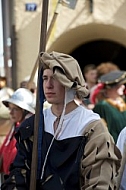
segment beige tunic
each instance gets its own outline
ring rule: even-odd
[[[82,160],[81,167],[82,178],[81,183],[81,190],[107,190],[111,189],[113,190],[117,189],[116,187],[116,183],[117,179],[116,177],[118,174],[118,170],[120,166],[121,157],[121,153],[120,152],[116,146],[112,137],[108,132],[108,130],[105,126],[101,120],[98,120],[93,122],[88,126],[87,126],[84,132],[84,135],[88,136],[88,141],[85,147],[84,155]]]

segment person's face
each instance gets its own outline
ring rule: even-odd
[[[95,69],[88,71],[85,75],[86,82],[87,81],[96,83],[97,79],[97,71],[98,70]]]
[[[10,117],[11,121],[14,123],[21,122],[23,118],[23,114],[24,110],[17,106],[11,103],[9,103]]]
[[[116,96],[117,97],[125,95],[124,94],[124,92],[125,86],[120,84],[118,85],[116,85],[110,88],[111,89],[106,89],[106,90],[108,97],[115,97]],[[109,94],[109,95],[108,96],[108,94]]]
[[[55,79],[54,79],[53,75],[53,71],[49,69],[45,69],[47,70],[44,70],[43,75],[43,88],[46,100],[51,104],[62,104],[64,103],[65,91],[65,87],[63,85],[62,86],[60,82]]]
[[[119,85],[117,89],[117,93],[121,96],[124,95],[125,85]]]

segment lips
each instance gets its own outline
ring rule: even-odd
[[[48,92],[50,93],[45,93],[45,96],[48,98],[50,98],[54,96],[55,94],[56,93]]]
[[[46,95],[54,95],[56,93],[50,92],[46,93],[44,94]]]

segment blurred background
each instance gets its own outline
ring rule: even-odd
[[[111,61],[117,64],[122,70],[126,70],[126,16],[125,12],[126,8],[126,0],[107,0],[103,1],[95,0],[64,0],[60,1],[54,0],[49,0],[48,23],[48,28],[49,28],[55,15],[55,19],[48,38],[46,49],[48,52],[55,51],[63,52],[71,55],[77,59],[82,69],[88,64],[93,64],[97,65],[103,62]],[[42,10],[42,0],[33,0],[35,1],[27,0],[0,0],[0,76],[4,76],[7,77],[7,85],[13,89],[17,89],[21,81],[30,76],[36,62],[39,53]],[[37,77],[37,70],[34,79],[35,81]]]

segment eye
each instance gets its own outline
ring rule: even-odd
[[[16,108],[12,109],[16,112],[21,110],[19,108]]]
[[[45,76],[43,76],[43,81],[47,80],[48,78]]]
[[[17,112],[21,110],[21,108],[9,108],[9,111]]]

